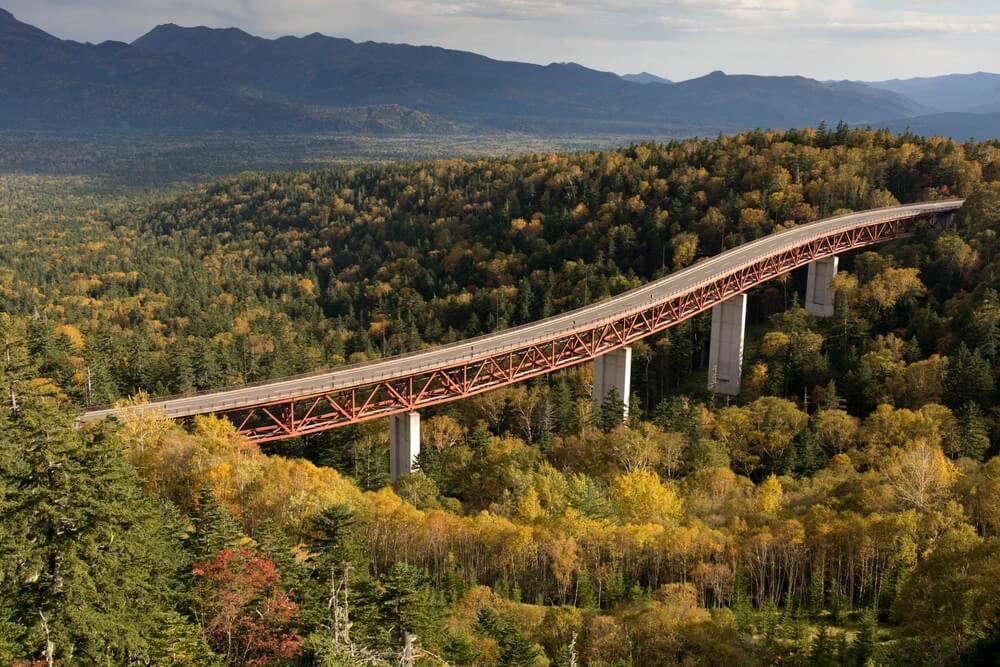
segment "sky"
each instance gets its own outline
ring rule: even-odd
[[[620,73],[646,71],[678,81],[715,71],[771,75],[798,74],[815,78],[875,80],[978,71],[1000,71],[1000,0],[169,0],[0,0],[0,7],[58,37],[95,42],[111,39],[130,42],[156,25],[171,22],[186,26],[237,27],[260,36],[304,35],[314,32],[353,39],[433,45],[472,51],[496,58],[545,64],[572,61],[592,68]]]

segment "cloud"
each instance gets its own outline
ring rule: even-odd
[[[1000,61],[1000,21],[995,0],[932,1],[928,0],[281,0],[87,0],[6,0],[6,7],[21,18],[61,37],[93,41],[116,39],[130,41],[159,23],[174,22],[184,25],[235,26],[266,37],[319,32],[356,39],[431,44],[476,51],[496,58],[543,63],[573,61],[604,70],[654,72],[677,80],[716,70],[769,74],[801,74],[823,78],[876,79],[982,69]]]

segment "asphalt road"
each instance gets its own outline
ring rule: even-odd
[[[834,232],[878,222],[957,210],[965,200],[947,200],[859,212],[822,220],[771,235],[742,245],[635,289],[598,303],[529,324],[427,350],[292,378],[151,402],[148,407],[159,410],[167,417],[181,417],[214,412],[315,394],[410,375],[417,371],[450,367],[466,361],[560,336],[575,330],[585,331],[627,313],[691,290],[724,274],[734,272],[761,259]],[[80,417],[81,421],[94,421],[115,413],[114,409],[89,411]]]

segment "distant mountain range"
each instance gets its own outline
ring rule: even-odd
[[[1000,74],[978,72],[971,74],[956,74],[944,76],[873,82],[868,85],[904,95],[921,104],[940,112],[1000,113]]]
[[[622,76],[569,63],[539,65],[495,60],[472,53],[432,47],[354,41],[320,35],[263,39],[237,29],[184,28],[172,24],[159,26],[130,44],[110,41],[95,45],[61,40],[0,10],[0,128],[72,131],[133,130],[252,129],[274,131],[318,130],[381,133],[449,132],[458,129],[504,129],[546,134],[612,133],[678,136],[729,132],[758,127],[798,127],[820,123],[885,124],[923,119],[941,134],[952,120],[934,100],[945,90],[961,90],[963,97],[989,110],[989,94],[974,92],[986,84],[981,77],[963,86],[929,78],[923,87],[904,82],[820,82],[806,77],[729,75],[719,72],[677,83],[646,73]]]

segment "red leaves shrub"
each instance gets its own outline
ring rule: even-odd
[[[269,666],[280,664],[297,653],[303,640],[293,626],[298,607],[280,586],[281,576],[273,562],[245,548],[221,550],[212,561],[197,563],[193,566],[193,573],[200,578],[199,591],[203,611],[203,630],[212,648],[224,656],[228,664]]]

